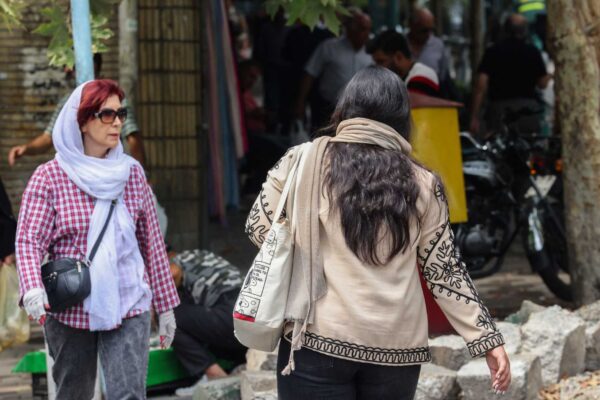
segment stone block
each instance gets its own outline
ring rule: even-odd
[[[251,400],[266,399],[273,393],[275,394],[275,398],[277,398],[277,373],[274,371],[246,371],[242,373],[241,380],[241,400]]]
[[[532,314],[527,323],[522,326],[522,344],[521,351],[525,353],[531,353],[539,356],[542,364],[542,371],[544,386],[556,383],[561,377],[572,376],[584,371],[585,365],[585,322],[579,317],[572,313],[557,306],[552,306],[543,311]]]
[[[600,370],[600,322],[587,322],[585,331],[586,337],[586,346],[585,365],[585,369],[589,371],[593,371]]]
[[[588,322],[600,322],[600,301],[596,301],[596,302],[583,306],[574,312],[576,315],[580,317],[584,320]]]
[[[539,357],[531,354],[522,354],[511,357],[511,368],[512,380],[509,389],[503,397],[512,400],[537,400],[537,393],[542,387],[542,366]],[[488,366],[484,358],[480,358],[467,364],[460,369],[457,374],[457,380],[458,384],[462,390],[462,400],[496,400],[500,397],[491,390],[491,380]]]
[[[543,311],[546,307],[539,305],[528,300],[524,300],[519,311],[508,316],[504,321],[519,324],[523,324],[527,322],[531,314],[538,312]]]
[[[199,384],[195,389],[193,395],[193,400],[241,400],[240,385],[241,378],[239,377],[230,377],[212,380]]]
[[[520,350],[522,341],[521,334],[521,327],[516,324],[508,322],[498,322],[496,325],[502,334],[505,340],[505,348],[506,352],[510,355],[517,354]]]
[[[471,357],[464,341],[460,336],[454,335],[445,335],[433,339],[429,341],[429,345],[432,356],[432,363],[455,371],[461,368],[465,364],[471,360]]]
[[[276,390],[272,390],[274,391],[269,391],[260,393],[256,395],[253,400],[278,400],[278,395]]]
[[[453,400],[457,399],[459,389],[457,383],[457,372],[434,364],[424,364],[422,366],[416,393],[415,400]]]
[[[246,367],[247,371],[275,371],[277,368],[277,355],[278,351],[276,350],[270,353],[257,350],[253,349],[249,349],[246,354],[246,361],[247,359]]]

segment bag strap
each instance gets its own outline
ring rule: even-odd
[[[307,146],[311,145],[311,141],[301,145],[301,151],[288,173],[288,178],[287,176],[286,182],[282,191],[280,199],[273,217],[273,223],[277,222],[280,218],[288,198],[289,192],[292,186],[296,182],[296,178],[298,171],[299,165],[302,158],[304,152]]]
[[[299,193],[300,188],[299,187],[302,175],[302,171],[304,171],[304,166],[306,162],[306,157],[301,157],[298,163],[298,165],[295,180],[295,188],[294,197],[292,201],[291,208],[291,230],[292,234],[295,234],[297,223],[297,215],[296,211],[297,197]],[[303,153],[309,150],[309,148],[305,148]],[[310,142],[307,146],[313,146]]]
[[[117,200],[116,199],[111,201],[111,205],[107,218],[103,227],[90,253],[88,260],[88,266],[92,261],[98,249],[106,230],[112,215],[117,202]]]

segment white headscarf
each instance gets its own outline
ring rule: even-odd
[[[77,115],[83,88],[89,82],[85,82],[75,89],[60,112],[53,129],[52,136],[56,152],[56,159],[60,167],[79,188],[96,199],[87,236],[87,254],[88,258],[107,218],[112,200],[117,199],[117,204],[106,231],[90,267],[91,283],[91,294],[84,300],[84,310],[89,313],[90,330],[110,330],[120,325],[122,319],[132,307],[148,296],[149,289],[147,284],[143,281],[144,265],[135,233],[135,224],[123,201],[123,193],[133,165],[140,165],[136,160],[125,154],[121,143],[109,151],[105,158],[90,157],[84,154],[82,135],[77,119]],[[147,308],[150,300],[145,300]]]

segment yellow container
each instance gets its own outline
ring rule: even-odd
[[[445,186],[449,204],[451,223],[467,222],[467,211],[464,180],[462,168],[462,161],[458,119],[458,108],[460,104],[411,93],[411,102],[413,125],[411,141],[414,157],[440,176]]]

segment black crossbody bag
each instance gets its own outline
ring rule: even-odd
[[[57,313],[82,302],[91,293],[91,282],[89,268],[92,261],[98,249],[106,230],[116,204],[116,200],[113,200],[105,223],[93,247],[88,260],[83,261],[72,258],[63,258],[46,263],[41,267],[42,271],[42,279],[48,298],[51,312]]]

